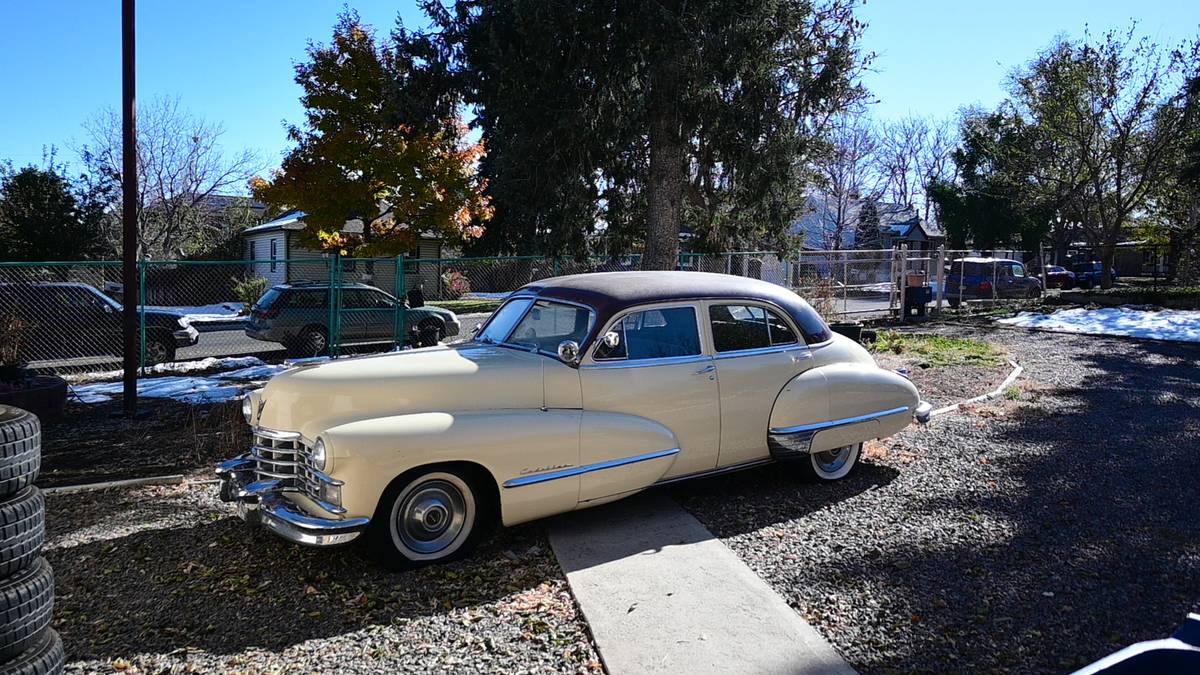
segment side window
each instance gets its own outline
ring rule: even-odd
[[[611,360],[622,359],[635,360],[699,355],[701,351],[695,309],[691,307],[652,309],[629,314],[612,328],[622,336],[617,347],[608,348],[601,344],[593,356],[598,360]]]
[[[726,352],[770,347],[770,340],[765,310],[761,307],[736,305],[712,305],[709,310],[716,352]]]
[[[794,344],[798,342],[797,336],[788,323],[779,316],[773,312],[767,310],[767,321],[769,329],[770,342],[772,346]]]
[[[1011,266],[1011,272],[1012,276],[1017,277],[1025,277],[1026,275],[1025,270],[1022,264],[1018,263],[1013,263]]]
[[[328,291],[322,290],[300,290],[298,291],[292,291],[286,295],[287,302],[283,306],[290,309],[327,309]]]
[[[365,304],[371,308],[380,309],[391,309],[395,306],[390,298],[382,292],[374,291],[368,291]]]

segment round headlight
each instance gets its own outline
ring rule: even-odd
[[[326,445],[322,439],[318,438],[314,445],[310,456],[310,460],[314,468],[322,471],[326,468],[327,452]]]
[[[249,394],[247,394],[243,397],[242,406],[242,413],[247,423],[252,423],[253,411],[253,403]]]

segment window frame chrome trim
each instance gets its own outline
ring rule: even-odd
[[[710,361],[714,358],[706,354],[671,357],[661,357],[650,359],[627,360],[629,359],[594,361],[580,366],[581,369],[612,369],[627,368],[650,367],[694,363],[706,361]]]
[[[503,488],[510,488],[526,486],[559,479],[581,475],[588,473],[676,455],[680,452],[680,448],[676,447],[668,449],[600,462],[542,473],[521,476],[507,480],[503,484]]]
[[[822,430],[830,428],[863,422],[876,420],[880,418],[903,413],[909,413],[911,409],[908,405],[842,419],[787,427],[771,428],[768,433],[783,435]]]
[[[763,353],[771,353],[765,350],[781,348],[797,348],[810,346],[804,341],[804,334],[789,313],[781,307],[767,300],[746,298],[739,300],[709,299],[705,301],[705,307],[708,320],[708,328],[711,339],[714,358],[720,358],[726,354],[739,354],[764,349]],[[765,347],[726,351],[717,350],[715,335],[712,330],[712,317],[709,312],[713,306],[757,306],[769,313],[773,313],[788,325],[792,330],[796,340],[778,345],[770,344]],[[764,313],[764,322],[767,328],[768,343],[772,342],[770,323]]]
[[[719,352],[712,357],[716,360],[763,355],[770,354],[792,352],[805,352],[804,358],[810,356],[807,352],[807,346],[800,343],[789,343],[784,345],[723,352]]]
[[[706,333],[702,325],[704,319],[700,299],[675,300],[656,301],[631,307],[614,316],[606,326],[597,335],[602,335],[612,330],[614,325],[621,323],[621,339],[623,344],[627,344],[626,332],[623,324],[626,317],[655,309],[689,308],[693,310],[700,349],[700,354],[665,357],[657,357],[649,359],[630,359],[627,355],[621,358],[597,359],[595,354],[600,345],[600,341],[592,342],[587,351],[587,358],[591,363],[581,363],[580,368],[609,367],[628,367],[668,365],[675,363],[690,363],[699,360],[707,360],[713,358],[706,351]]]

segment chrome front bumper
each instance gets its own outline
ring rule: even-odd
[[[929,423],[933,409],[933,407],[931,403],[924,401],[920,401],[914,410],[913,415],[914,420],[920,424],[925,425]]]
[[[348,543],[359,537],[369,523],[369,518],[322,518],[307,514],[286,497],[287,491],[280,488],[277,480],[255,480],[256,461],[247,455],[224,462],[217,467],[216,472],[221,481],[220,500],[227,502],[236,502],[239,516],[248,523],[260,524],[286,540],[307,546],[334,546]]]

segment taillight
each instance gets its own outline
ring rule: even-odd
[[[276,308],[275,309],[255,310],[253,313],[259,317],[259,318],[270,319],[276,318],[279,314],[280,310]]]
[[[987,281],[982,281],[980,285],[981,291],[989,291],[993,288],[991,282]]]

